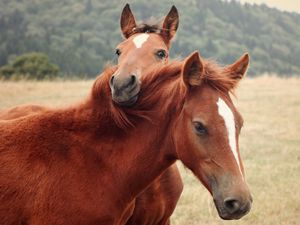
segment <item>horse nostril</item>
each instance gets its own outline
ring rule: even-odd
[[[113,84],[114,80],[114,76],[112,76],[109,83],[110,83],[111,87]]]
[[[237,212],[240,208],[240,202],[237,200],[233,198],[228,198],[224,200],[224,205],[226,210],[231,214],[233,214]]]
[[[136,76],[135,75],[131,75],[130,80],[129,86],[133,86],[136,82]]]

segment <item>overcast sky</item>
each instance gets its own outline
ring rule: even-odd
[[[255,3],[259,4],[264,3],[269,6],[271,7],[275,7],[281,10],[292,11],[292,12],[296,12],[300,13],[300,0],[239,0],[242,2]]]

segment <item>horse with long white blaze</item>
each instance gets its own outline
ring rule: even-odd
[[[132,214],[136,196],[150,184],[177,159],[181,160],[200,180],[211,193],[220,216],[225,219],[239,219],[250,210],[252,199],[244,177],[244,171],[238,148],[238,138],[242,123],[242,118],[231,101],[229,93],[243,76],[247,68],[249,59],[247,54],[233,64],[225,67],[221,67],[201,59],[197,53],[193,53],[182,63],[172,63],[159,69],[149,70],[149,75],[143,77],[139,97],[135,105],[129,108],[121,108],[112,103],[112,98],[110,94],[109,81],[116,70],[108,69],[95,82],[88,98],[80,104],[67,108],[47,111],[0,123],[0,220],[3,225],[20,224],[65,224],[93,224],[114,225],[125,224]],[[229,124],[234,124],[236,150],[232,149],[232,131]],[[128,120],[135,127],[128,127]],[[232,116],[224,118],[225,112]],[[238,156],[236,159],[234,150]]]
[[[191,72],[183,72],[189,76],[184,76],[184,81],[188,89],[189,101],[185,101],[183,109],[178,121],[174,128],[175,132],[174,139],[177,140],[177,149],[182,149],[186,148],[190,151],[178,151],[178,158],[181,159],[186,166],[191,169],[213,195],[214,201],[220,217],[224,219],[238,219],[248,212],[250,209],[252,198],[244,178],[244,172],[243,165],[238,150],[238,136],[243,124],[243,119],[233,104],[229,94],[246,72],[250,57],[246,54],[233,64],[224,68],[219,67],[210,62],[204,61],[194,54],[194,59],[187,61],[193,65],[187,67]],[[195,158],[191,159],[191,151]],[[188,138],[182,138],[183,133]]]
[[[164,20],[170,22],[163,22],[164,28],[157,25],[141,24],[137,25],[133,15],[128,4],[127,3],[123,10],[120,22],[123,34],[126,40],[119,45],[122,46],[122,59],[119,59],[119,64],[123,62],[123,65],[129,61],[124,55],[133,56],[137,53],[136,48],[140,48],[138,52],[141,55],[146,55],[145,57],[139,58],[135,65],[135,69],[139,69],[140,72],[151,65],[162,65],[168,62],[168,54],[171,41],[176,31],[178,24],[178,14],[177,9],[173,6]],[[127,225],[134,224],[145,224],[149,225],[170,224],[169,218],[173,212],[182,191],[183,186],[177,166],[174,164],[153,181],[143,192],[136,197],[134,211],[127,223]],[[5,120],[20,118],[31,114],[43,112],[49,110],[47,107],[36,105],[22,105],[6,110],[0,111],[0,119]],[[177,24],[175,30],[171,30],[172,34],[168,36],[166,29],[170,24]],[[143,37],[145,36],[151,39],[147,45],[143,45]],[[120,54],[119,48],[115,53]],[[132,34],[136,37],[131,38]],[[165,29],[164,33],[160,32]],[[147,54],[150,52],[154,54]],[[144,75],[143,73],[139,75]]]

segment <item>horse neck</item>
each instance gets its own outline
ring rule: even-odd
[[[88,125],[89,129],[92,127],[98,134],[102,134],[114,130],[119,129],[119,123],[118,119],[122,116],[117,117],[118,113],[122,115],[122,110],[118,110],[114,105],[111,98],[111,94],[109,86],[109,80],[114,71],[115,68],[108,68],[103,74],[98,77],[94,83],[90,94],[85,102],[79,107],[77,107],[78,115],[80,117],[79,120],[84,120]]]
[[[107,172],[113,181],[112,183],[118,188],[118,196],[122,196],[122,201],[126,202],[130,201],[149,185],[158,176],[176,160],[175,148],[172,139],[171,134],[172,126],[182,106],[182,99],[178,98],[182,95],[183,90],[178,79],[161,82],[156,86],[157,90],[162,90],[161,93],[152,96],[146,106],[137,104],[136,108],[130,109],[123,109],[119,108],[113,104],[110,95],[108,83],[104,78],[95,82],[92,92],[88,100],[81,104],[62,112],[66,118],[70,118],[66,125],[70,130],[84,134],[84,142],[89,143],[88,148],[93,150],[98,157],[104,160],[107,167]],[[126,114],[128,120],[131,121],[133,126],[125,127],[120,126],[116,112],[122,114]],[[139,115],[143,106],[146,111],[142,112],[146,116],[140,117]]]
[[[148,113],[149,120],[145,119],[139,122],[127,138],[132,141],[128,145],[134,143],[132,148],[127,148],[125,152],[130,159],[127,165],[130,165],[129,170],[123,169],[126,173],[130,175],[124,183],[125,185],[124,190],[131,190],[131,196],[135,196],[139,193],[172,164],[174,163],[177,158],[174,143],[172,139],[172,134],[173,126],[182,108],[184,99],[183,97],[185,90],[180,79],[177,78],[171,81],[162,82],[157,86],[157,90],[163,90],[157,95],[150,100],[154,103]]]

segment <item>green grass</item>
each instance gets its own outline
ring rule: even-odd
[[[272,77],[261,77],[253,79],[244,79],[236,92],[236,104],[245,121],[240,138],[240,148],[246,172],[246,177],[250,187],[254,200],[251,212],[241,220],[235,221],[222,221],[218,216],[210,195],[193,175],[179,163],[185,186],[184,191],[172,219],[172,225],[228,224],[259,225],[293,225],[300,224],[300,78],[283,79]],[[0,109],[26,103],[34,103],[53,106],[60,106],[75,102],[86,96],[90,89],[93,81],[53,82],[0,82]]]

